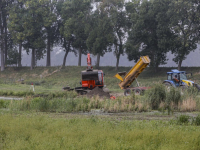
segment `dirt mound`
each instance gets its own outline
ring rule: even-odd
[[[110,98],[110,94],[106,92],[102,91],[104,90],[98,87],[95,87],[93,90],[88,93],[87,94],[88,97],[98,96],[97,95],[102,98],[102,97],[109,98]]]

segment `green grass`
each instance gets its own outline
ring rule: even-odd
[[[9,91],[30,91],[30,86],[32,82],[35,86],[35,93],[45,92],[46,93],[56,91],[61,91],[63,86],[69,86],[72,88],[80,86],[81,76],[81,71],[86,69],[85,65],[81,67],[73,66],[69,66],[61,68],[58,67],[37,67],[31,71],[29,67],[16,68],[12,67],[6,68],[4,72],[1,72],[0,77],[0,90]],[[167,68],[163,67],[159,68],[155,73],[153,69],[148,67],[141,73],[137,80],[141,86],[152,86],[157,83],[161,83],[167,78],[166,73],[173,68]],[[103,70],[105,74],[105,85],[113,92],[124,92],[118,87],[119,80],[114,77],[117,72],[128,71],[132,68],[130,67],[119,67],[118,71],[115,70],[115,67],[100,67],[99,70]],[[193,73],[193,77],[191,79],[200,84],[200,68],[196,67],[189,67],[187,68],[183,68],[181,69]],[[16,82],[20,79],[24,79],[24,84],[19,84],[22,82]],[[135,81],[132,86],[137,86]],[[58,71],[54,73],[54,71]]]
[[[66,115],[62,117],[53,116],[52,114],[35,114],[10,114],[0,115],[0,149],[18,150],[25,149],[35,149],[39,150],[48,149],[86,149],[121,149],[154,150],[158,149],[165,150],[173,149],[180,150],[195,150],[200,149],[200,127],[189,125],[179,125],[173,122],[159,121],[136,121],[122,120],[120,121],[116,119],[112,121],[111,119],[98,117],[93,116],[89,117],[73,115]]]
[[[0,149],[18,150],[25,149],[36,149],[40,150],[47,149],[112,149],[135,149],[154,150],[158,149],[165,150],[171,149],[182,150],[195,150],[200,149],[200,116],[198,111],[191,114],[198,117],[187,116],[187,114],[181,115],[176,118],[177,111],[188,110],[190,108],[173,108],[170,104],[173,112],[168,116],[166,108],[168,100],[175,101],[169,97],[170,93],[167,93],[161,102],[160,97],[162,89],[159,83],[166,79],[166,73],[172,68],[159,68],[156,73],[150,68],[146,68],[142,74],[138,77],[139,86],[149,86],[153,88],[142,96],[132,95],[127,97],[119,96],[114,100],[108,99],[101,99],[97,97],[90,99],[86,97],[77,96],[76,92],[70,92],[62,91],[62,87],[67,85],[73,88],[80,85],[81,76],[80,73],[87,67],[77,67],[67,66],[52,74],[59,67],[38,67],[31,71],[28,67],[16,68],[11,67],[0,73],[0,95],[9,96],[24,96],[24,100],[16,101],[0,100]],[[121,67],[116,72],[114,67],[99,67],[105,72],[105,83],[111,92],[120,93],[124,92],[118,86],[118,79],[112,77],[118,72],[129,71],[130,67]],[[200,98],[197,92],[191,88],[181,96],[181,102],[188,101],[196,102],[194,106],[190,106],[193,110],[200,111]],[[200,80],[199,68],[195,67],[182,69],[194,74],[191,79],[198,83]],[[33,97],[30,87],[32,83],[35,85],[35,95],[41,94],[45,97]],[[158,111],[154,112],[150,103],[158,101]],[[95,116],[91,115],[92,111],[98,111],[105,112],[105,114],[99,114]],[[24,85],[16,81],[22,78],[24,79]],[[163,100],[166,104],[161,107]],[[107,112],[115,112],[113,115]],[[115,113],[119,111],[121,116]],[[132,86],[136,86],[135,81]]]

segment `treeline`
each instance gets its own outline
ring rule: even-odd
[[[141,55],[149,55],[151,62],[151,66],[157,70],[158,66],[167,63],[166,55],[170,50],[174,55],[173,61],[178,64],[180,70],[182,62],[190,52],[195,50],[200,37],[200,0],[133,0],[128,2],[124,0],[36,0],[0,0],[0,38],[1,60],[1,71],[4,71],[6,65],[18,64],[18,68],[22,66],[21,61],[22,50],[26,50],[27,54],[31,54],[31,70],[36,66],[37,61],[47,55],[46,66],[51,66],[51,59],[50,52],[54,46],[61,46],[65,54],[63,57],[63,66],[65,66],[68,53],[71,52],[78,56],[78,65],[81,66],[81,56],[89,52],[97,56],[97,61],[96,65],[99,66],[100,58],[107,52],[114,52],[116,59],[116,69],[118,69],[119,61],[120,56],[125,53],[128,55],[128,59],[137,61]]]

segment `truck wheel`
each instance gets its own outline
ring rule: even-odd
[[[145,90],[143,89],[136,89],[134,90],[135,94],[136,95],[144,95]]]
[[[131,94],[131,90],[129,89],[125,89],[124,94],[125,96],[129,96]]]
[[[165,85],[168,92],[169,92],[172,85],[170,83],[166,82],[163,84]]]

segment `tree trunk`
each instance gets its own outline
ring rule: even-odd
[[[50,40],[50,36],[48,34],[47,43],[47,60],[46,64],[47,68],[49,66],[51,66],[50,57],[51,59],[50,55],[51,49],[50,43],[51,45]]]
[[[100,64],[100,54],[98,52],[97,57],[96,67],[99,68]]]
[[[6,15],[4,18],[4,28],[5,32],[4,39],[4,43],[5,47],[4,45],[5,55],[5,65],[7,62],[7,28]]]
[[[8,53],[7,54],[8,49],[7,40],[8,36],[7,38],[7,28],[6,15],[4,18],[4,31],[5,29],[4,34],[5,32],[4,37],[4,43],[5,47],[4,45],[5,57],[5,65],[7,63],[7,59]]]
[[[5,69],[5,64],[4,57],[5,59],[4,54],[4,47],[3,43],[4,45],[3,40],[1,40],[2,44],[1,42],[1,71],[4,71]]]
[[[22,67],[21,61],[21,57],[22,47],[22,42],[20,42],[19,45],[19,54],[18,63],[18,67]]]
[[[155,73],[158,71],[158,66],[159,66],[156,62],[155,67],[155,71],[154,69]]]
[[[3,16],[1,12],[0,17],[0,25],[1,31],[0,29],[1,35],[0,33],[1,37],[0,39],[1,39],[0,43],[1,41],[0,45],[1,43],[1,71],[4,71],[5,69],[5,64],[4,57],[5,59],[4,54],[4,37],[3,39],[4,32],[2,24],[2,18]]]
[[[66,62],[67,54],[68,56],[69,51],[66,51],[64,57],[63,61],[63,65],[61,66],[65,66]]]
[[[83,49],[79,48],[79,55],[78,66],[81,66],[81,62],[82,50]]]
[[[178,69],[180,72],[181,69],[182,61],[181,59],[178,63]]]
[[[65,53],[63,61],[63,65],[61,66],[65,66],[66,62],[66,59],[70,49],[70,42],[68,42],[68,46]]]
[[[36,49],[32,48],[32,52],[31,65],[31,69],[32,71],[35,66],[35,50]]]
[[[119,64],[120,54],[117,54],[116,57],[117,59],[116,66],[115,70],[119,70],[118,69]]]

